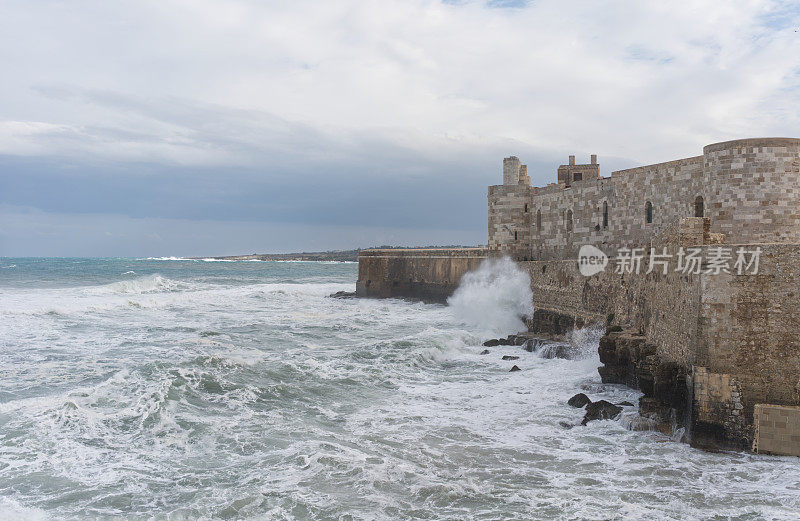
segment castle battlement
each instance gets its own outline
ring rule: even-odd
[[[503,184],[489,187],[489,247],[492,252],[507,254],[518,260],[538,260],[575,258],[580,247],[586,244],[597,246],[610,254],[622,247],[634,247],[647,244],[650,238],[667,224],[684,217],[709,217],[712,233],[724,234],[728,243],[800,242],[800,138],[755,138],[730,141],[705,146],[703,155],[611,172],[611,177],[600,177],[596,155],[588,164],[576,164],[572,155],[568,164],[559,166],[556,173],[557,182],[543,187],[530,187],[528,172],[521,176],[520,160],[513,156],[503,161]]]

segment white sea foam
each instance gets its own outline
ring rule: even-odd
[[[163,270],[179,288],[99,286],[100,293],[81,288],[1,288],[0,308],[59,309],[59,314],[4,315],[0,321],[0,366],[5,372],[0,394],[0,491],[11,499],[0,500],[0,519],[239,519],[406,519],[424,512],[427,519],[622,519],[631,517],[667,521],[682,519],[791,519],[800,508],[800,461],[735,453],[708,455],[657,432],[631,430],[633,407],[618,421],[597,421],[567,429],[558,423],[579,424],[583,411],[566,406],[567,398],[581,391],[596,399],[637,402],[638,391],[601,383],[597,373],[597,332],[578,331],[566,342],[580,355],[577,360],[546,359],[515,346],[499,346],[480,356],[488,322],[456,319],[451,307],[396,300],[333,300],[326,295],[352,287],[356,274],[353,266],[305,265],[258,270],[262,278],[237,278],[237,265],[213,266],[189,262],[187,271]],[[495,304],[518,314],[517,297],[488,296]],[[498,286],[474,284],[474,293],[490,293]],[[520,284],[500,283],[512,295]],[[122,263],[102,272],[122,273]],[[510,374],[513,363],[523,370]]]
[[[25,507],[12,499],[8,498],[0,497],[0,518],[4,521],[45,521],[50,519],[46,512],[40,509],[36,508]]]
[[[530,277],[512,261],[506,257],[499,259],[488,259],[482,262],[478,269],[463,276],[459,286],[455,292],[448,300],[448,304],[457,318],[479,328],[499,334],[515,333],[525,328],[524,318],[533,315],[533,297],[530,287]]]

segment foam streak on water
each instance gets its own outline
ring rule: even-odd
[[[800,460],[733,453],[714,454],[697,451],[657,433],[627,430],[625,421],[600,421],[567,430],[558,422],[579,423],[582,413],[564,404],[577,391],[613,401],[636,400],[637,393],[619,386],[603,386],[597,376],[596,333],[587,331],[571,338],[575,360],[549,359],[516,347],[494,347],[490,355],[479,355],[488,330],[511,334],[519,322],[504,322],[505,313],[525,314],[525,281],[503,262],[479,271],[454,298],[450,307],[392,300],[337,300],[326,295],[353,288],[357,267],[350,264],[243,262],[219,263],[147,259],[0,259],[0,265],[16,267],[0,272],[0,520],[125,519],[233,519],[237,520],[330,519],[794,519],[800,508]],[[521,357],[513,362],[501,361],[504,354]],[[523,370],[509,373],[512,362]]]

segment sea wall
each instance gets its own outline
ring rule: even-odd
[[[396,297],[417,299],[434,302],[443,302],[454,292],[464,274],[477,268],[487,256],[487,248],[459,248],[457,249],[382,249],[362,250],[359,254],[359,271],[356,292],[358,296],[380,298]]]
[[[613,257],[604,271],[587,277],[580,273],[576,260],[530,261],[519,262],[530,275],[536,313],[528,328],[533,331],[551,330],[554,313],[584,323],[601,323],[613,327],[600,344],[602,381],[637,387],[645,393],[639,411],[687,426],[692,444],[705,447],[747,448],[758,442],[753,413],[758,403],[800,407],[800,244],[725,244],[732,251],[761,249],[758,271],[708,273],[708,263],[703,263],[700,274],[674,272],[674,264],[665,275],[659,267],[646,274],[650,257],[643,257],[641,273],[617,273]],[[702,259],[709,259],[720,246],[721,236],[711,233],[708,218],[686,218],[672,223],[651,239],[651,247],[675,255],[679,248],[699,247]]]

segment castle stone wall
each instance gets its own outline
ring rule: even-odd
[[[703,216],[711,218],[711,233],[725,233],[729,243],[800,242],[800,139],[765,138],[732,141],[706,146],[703,155],[689,158],[613,172],[610,177],[573,182],[568,186],[563,183],[534,188],[521,184],[489,187],[489,248],[495,254],[509,254],[518,259],[540,260],[575,258],[581,245],[591,244],[611,255],[622,247],[637,247],[647,244],[650,238],[676,219],[695,216],[695,201],[702,197]],[[647,203],[652,207],[652,222],[647,222]],[[504,230],[517,229],[517,238]],[[529,235],[522,234],[520,229],[528,227]],[[518,218],[523,212],[528,221]],[[605,206],[608,218],[604,219]]]

